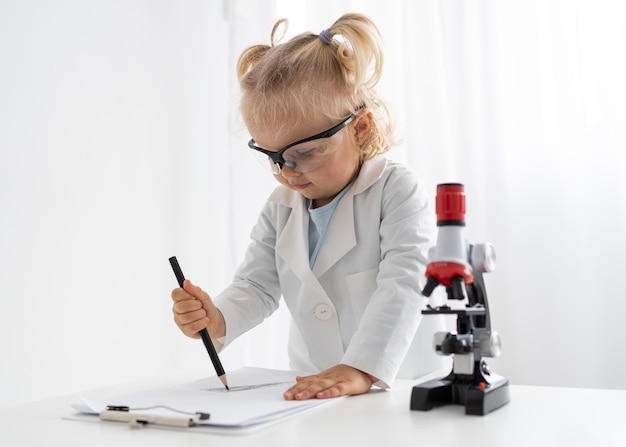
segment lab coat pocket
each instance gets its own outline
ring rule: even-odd
[[[378,270],[377,268],[350,275],[346,277],[346,286],[348,293],[355,320],[359,324],[363,314],[377,286],[376,281]]]

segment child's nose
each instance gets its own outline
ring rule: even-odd
[[[286,179],[294,177],[301,175],[301,173],[289,167],[285,164],[283,164],[280,175],[282,176]]]

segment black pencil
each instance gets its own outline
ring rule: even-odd
[[[226,374],[210,337],[206,329],[201,329],[200,334],[201,338],[210,357],[218,377],[228,391],[229,389]],[[180,287],[182,288],[185,278],[176,257],[174,256],[169,258],[169,261],[171,265]]]

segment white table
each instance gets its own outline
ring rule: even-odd
[[[54,445],[102,447],[121,446],[151,447],[168,446],[274,446],[323,447],[337,445],[347,446],[432,446],[443,447],[578,446],[626,446],[626,390],[608,390],[523,386],[510,386],[511,402],[487,416],[466,416],[462,406],[450,405],[423,412],[410,410],[409,405],[412,387],[415,383],[411,381],[398,381],[391,391],[373,391],[366,395],[344,398],[334,403],[296,416],[252,433],[235,435],[209,434],[200,429],[130,428],[123,423],[103,422],[82,422],[61,419],[72,413],[71,404],[78,401],[79,395],[71,395],[19,406],[0,409],[0,445],[13,447]],[[127,388],[117,387],[101,391],[111,395],[129,392]]]

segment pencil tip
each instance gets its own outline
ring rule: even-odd
[[[223,384],[227,390],[230,390],[226,376],[226,374],[221,374],[223,375],[219,376],[218,377]]]

